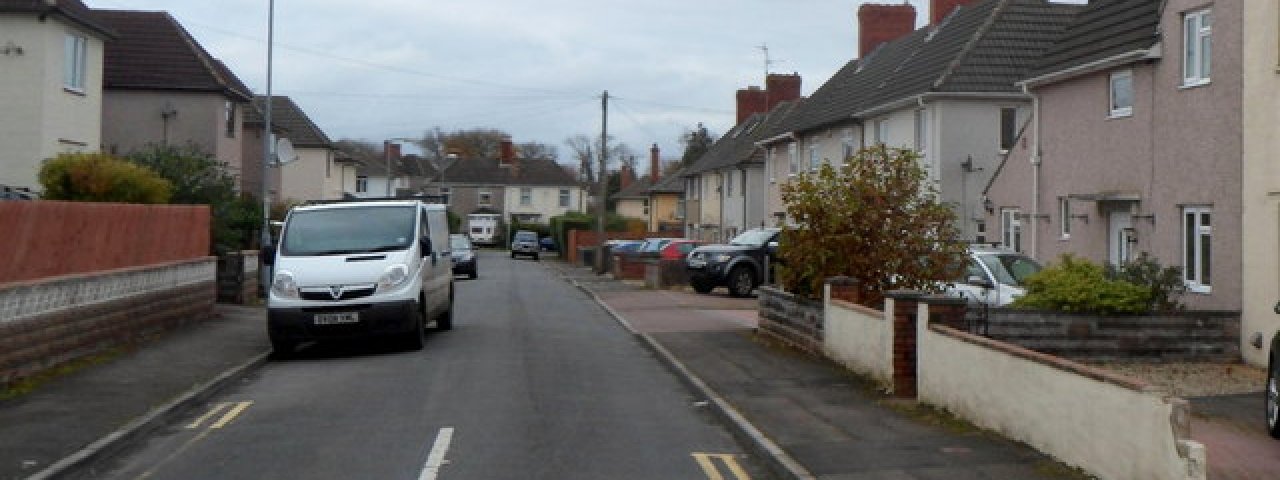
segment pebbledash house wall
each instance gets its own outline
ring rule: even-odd
[[[209,211],[207,206],[166,206],[33,201],[29,202],[0,202],[0,231],[10,232],[12,241],[0,244],[0,265],[20,267],[0,279],[0,386],[67,362],[115,349],[211,315],[216,297],[216,259],[209,256]]]

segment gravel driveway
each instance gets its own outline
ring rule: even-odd
[[[1184,398],[1262,392],[1265,386],[1266,376],[1265,369],[1245,364],[1191,363],[1148,364],[1135,363],[1105,363],[1096,366],[1167,388],[1176,396]]]

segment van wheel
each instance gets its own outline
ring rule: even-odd
[[[449,307],[437,318],[436,325],[436,331],[447,331],[452,329],[453,325],[452,325],[454,306],[454,295],[452,289],[450,290]]]
[[[425,305],[419,304],[418,307],[413,309],[413,327],[411,331],[406,334],[404,338],[406,348],[413,351],[421,350],[425,344],[425,318],[422,309]]]
[[[755,286],[755,274],[746,266],[740,265],[731,270],[728,279],[729,293],[735,297],[748,297]]]
[[[714,289],[714,285],[708,280],[703,279],[699,277],[691,278],[690,283],[695,292],[702,294],[710,293]]]
[[[1273,438],[1280,438],[1280,367],[1274,359],[1269,364],[1266,388],[1266,416],[1268,432]]]
[[[297,346],[294,342],[273,337],[269,340],[272,346],[272,356],[276,359],[287,359],[293,356]]]

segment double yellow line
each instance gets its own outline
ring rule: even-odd
[[[215,422],[209,425],[208,429],[218,429],[222,428],[231,422],[254,403],[251,401],[243,401],[239,402],[222,402],[217,404],[206,413],[193,421],[186,426],[186,429],[195,429],[200,428],[203,424],[224,411],[226,412]]]
[[[725,480],[726,478],[720,471],[717,461],[726,468],[735,480],[750,480],[749,476],[743,468],[738,464],[736,456],[731,454],[722,454],[704,453],[694,452],[692,455],[708,478],[710,480]]]

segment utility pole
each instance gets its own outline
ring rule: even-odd
[[[274,0],[270,0],[268,18],[267,59],[266,84],[266,96],[264,116],[263,147],[261,174],[261,188],[263,215],[262,232],[260,236],[260,247],[265,247],[271,243],[270,218],[270,202],[268,196],[268,167],[272,159],[272,75],[274,19]]]
[[[597,274],[603,274],[605,265],[604,258],[605,231],[607,182],[606,177],[607,147],[607,116],[609,93],[605,90],[602,96],[602,128],[597,181],[597,220],[596,231],[599,244],[596,249],[595,267]]]

